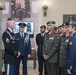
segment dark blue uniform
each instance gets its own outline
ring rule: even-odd
[[[44,36],[41,36],[41,33],[40,33],[36,35],[36,43],[38,47],[37,53],[38,57],[39,70],[39,75],[42,75],[43,71],[43,62],[44,64],[44,74],[47,75],[47,73],[45,63],[43,56],[43,48]]]
[[[27,33],[24,33],[24,37],[21,37],[20,33],[18,33],[16,34],[16,38],[18,41],[18,47],[19,51],[21,54],[19,58],[17,60],[16,68],[17,74],[15,75],[19,75],[19,68],[20,62],[22,59],[23,69],[23,75],[27,75],[27,61],[28,57],[27,59],[28,54],[31,54],[31,46],[29,37]]]
[[[4,45],[5,48],[4,57],[5,71],[5,75],[16,75],[14,74],[15,72],[15,67],[16,59],[18,58],[16,58],[18,54],[18,48],[17,41],[14,35],[14,33],[11,33],[9,29],[8,29],[3,33],[2,38]]]
[[[66,63],[67,69],[71,70],[72,74],[72,75],[76,75],[76,31],[71,38],[70,37],[69,42],[67,52],[67,65]]]

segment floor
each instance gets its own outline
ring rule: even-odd
[[[29,69],[28,67],[28,75],[38,75],[38,72],[37,67],[34,71],[32,67],[31,66]],[[22,68],[20,71],[20,75],[22,75]]]
[[[36,61],[36,67],[34,71],[33,66],[33,62],[34,61],[30,60],[27,62],[27,66],[28,70],[27,68],[28,74],[29,75],[38,75],[38,63]],[[20,75],[22,75],[22,64],[20,67]]]
[[[32,60],[28,60],[27,65],[27,69],[28,67],[27,72],[28,70],[28,75],[38,75],[38,61],[36,61],[36,67],[34,71],[33,66],[33,61]],[[24,75],[22,73],[22,63],[20,66],[20,75]],[[4,67],[2,67],[2,73],[4,71]]]

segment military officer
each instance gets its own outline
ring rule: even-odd
[[[60,50],[59,55],[60,53],[59,57],[59,61],[60,71],[61,75],[66,75],[66,53],[67,47],[69,40],[70,36],[68,36],[69,34],[68,29],[68,25],[64,24],[62,24],[63,29],[63,33],[60,39]]]
[[[69,40],[69,42],[67,52],[67,62],[66,67],[67,65],[67,71],[68,75],[72,74],[70,75],[76,75],[76,22],[71,22],[73,23],[69,24],[69,31],[72,35]]]
[[[21,54],[19,58],[17,59],[16,66],[16,75],[19,75],[19,68],[20,62],[22,59],[23,69],[23,75],[27,75],[27,60],[29,56],[30,58],[31,52],[31,45],[29,35],[26,33],[24,31],[26,24],[24,23],[20,23],[18,24],[19,26],[19,30],[20,32],[15,35],[17,40],[18,40],[18,48]]]
[[[48,22],[47,23],[47,29],[48,33],[46,33],[44,37],[43,50],[43,56],[45,61],[46,59],[46,66],[48,75],[59,75],[58,70],[59,70],[58,65],[58,58],[59,48],[58,50],[59,44],[59,40],[56,35],[53,31],[55,23],[55,21],[50,21]]]
[[[44,75],[47,75],[46,66],[45,67],[45,62],[43,58],[43,51],[42,47],[43,47],[44,36],[46,28],[45,24],[44,26],[43,24],[40,28],[40,34],[39,32],[36,36],[36,43],[38,47],[37,53],[38,59],[39,68],[38,66],[39,74],[39,75],[43,75],[43,63],[44,65]]]
[[[11,18],[8,18],[7,21],[7,28],[5,32],[3,33],[2,38],[4,45],[5,49],[4,56],[4,63],[5,71],[5,75],[15,75],[15,73],[16,63],[15,65],[17,57],[19,57],[20,53],[19,51],[18,53],[18,46],[17,41],[13,32],[12,31],[15,26],[15,20]]]

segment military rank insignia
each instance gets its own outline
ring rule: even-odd
[[[53,40],[54,40],[54,37],[51,37],[48,39]]]
[[[72,45],[74,43],[71,41],[70,40],[69,45]]]
[[[6,42],[9,43],[11,41],[7,38],[6,37]]]

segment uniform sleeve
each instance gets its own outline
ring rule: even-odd
[[[36,43],[38,47],[38,33],[36,36]]]
[[[5,51],[14,56],[17,56],[17,49],[16,51],[10,43],[10,37],[8,33],[7,35],[6,31],[4,34],[3,32],[2,39],[5,47]]]
[[[55,54],[58,52],[59,48],[59,44],[60,42],[58,38],[56,36],[54,39],[54,43],[53,47],[50,51],[48,55],[49,59],[50,58]]]
[[[67,57],[68,55],[67,59],[68,57],[67,62],[67,66],[68,64],[67,69],[71,69],[71,67],[73,67],[76,56],[76,40],[75,42],[76,39],[74,38],[70,40],[69,43],[69,48],[67,52]]]
[[[29,35],[28,36],[28,46],[27,44],[28,48],[28,54],[31,54],[31,43]]]
[[[43,57],[46,53],[45,48],[45,43],[47,36],[47,34],[44,35],[43,47],[42,46],[43,50]]]

